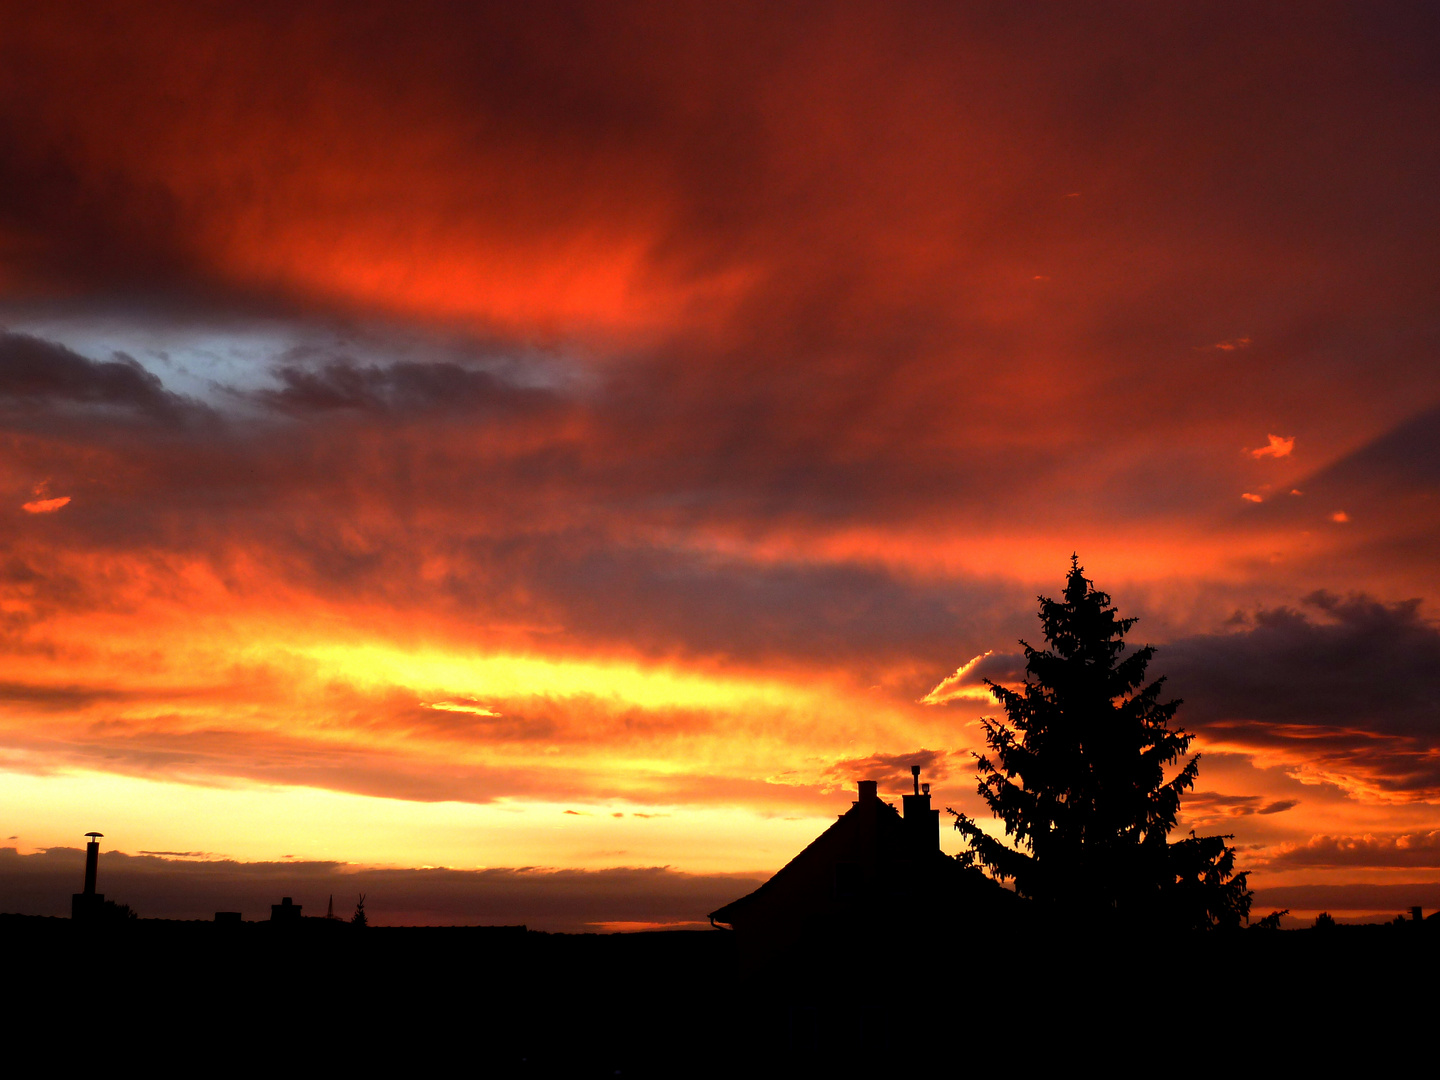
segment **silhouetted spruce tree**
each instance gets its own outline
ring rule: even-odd
[[[1248,916],[1251,900],[1244,873],[1236,874],[1228,836],[1191,836],[1171,844],[1167,836],[1176,826],[1181,793],[1194,785],[1200,756],[1191,757],[1169,781],[1163,773],[1188,750],[1192,736],[1169,725],[1181,701],[1159,701],[1163,678],[1145,685],[1145,673],[1154,651],[1150,646],[1127,650],[1123,638],[1136,619],[1118,617],[1108,595],[1096,590],[1074,557],[1062,601],[1038,598],[1046,649],[1040,651],[1021,641],[1027,661],[1025,686],[1016,692],[986,680],[1009,721],[983,720],[990,755],[977,755],[979,791],[1004,826],[1009,845],[989,836],[970,818],[953,810],[956,828],[969,840],[965,861],[978,862],[1039,904],[1082,917],[1116,918],[1130,924],[1184,929],[1235,926]]]
[[[368,925],[367,915],[365,909],[365,904],[366,894],[359,894],[359,898],[354,912],[350,921],[352,925],[363,927]]]

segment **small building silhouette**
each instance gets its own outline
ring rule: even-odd
[[[800,945],[823,946],[839,937],[872,936],[907,937],[925,934],[939,925],[970,917],[990,917],[1010,910],[1016,897],[977,871],[944,854],[939,845],[939,812],[930,805],[929,784],[919,784],[919,766],[913,766],[914,793],[903,795],[903,814],[879,797],[877,780],[859,780],[857,798],[847,812],[757,890],[709,914],[711,922],[735,930],[742,957],[751,968]]]
[[[286,924],[298,924],[301,918],[302,906],[294,904],[291,897],[282,897],[281,904],[271,904],[271,922]]]

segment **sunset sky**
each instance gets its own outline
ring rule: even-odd
[[[1150,645],[1203,759],[1183,827],[1232,834],[1263,905],[1391,915],[1406,886],[1440,895],[1440,23],[1425,4],[627,4],[7,4],[0,21],[0,844],[28,857],[104,831],[106,849],[169,864],[328,862],[359,868],[547,869],[568,889],[626,867],[673,875],[765,875],[847,809],[857,777],[898,795],[918,762],[942,804],[983,816],[970,761],[991,703],[982,680],[1020,678],[1019,638],[1038,643],[1036,595],[1060,593],[1072,551]],[[427,919],[422,886],[391,915]]]

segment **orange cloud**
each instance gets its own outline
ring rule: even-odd
[[[22,504],[22,509],[26,512],[34,514],[43,514],[55,512],[71,502],[70,496],[34,500]]]
[[[943,705],[955,700],[969,700],[987,703],[994,702],[992,693],[975,672],[985,660],[993,655],[993,651],[988,651],[968,661],[934,687],[919,702],[928,705]]]
[[[1293,452],[1295,441],[1294,437],[1285,438],[1271,434],[1267,436],[1268,445],[1255,449],[1250,449],[1246,451],[1252,458],[1259,459],[1266,457],[1281,458],[1289,456]]]

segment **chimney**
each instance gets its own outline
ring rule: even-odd
[[[1422,906],[1412,906],[1411,911],[1413,921],[1417,923],[1422,921]]]
[[[922,786],[919,781],[920,767],[916,765],[911,767],[915,793],[902,796],[904,818],[916,849],[921,854],[939,850],[939,811],[930,808],[930,787],[928,783]]]
[[[72,920],[89,920],[99,918],[103,911],[104,895],[96,892],[98,867],[99,839],[104,835],[98,832],[91,832],[86,834],[89,839],[86,850],[86,861],[83,893],[72,894]]]
[[[858,802],[863,803],[874,801],[878,798],[878,782],[874,780],[860,780],[858,783]]]
[[[87,842],[85,876],[83,893],[88,896],[96,894],[99,846],[97,840],[104,835],[95,831],[85,834],[91,839]]]

